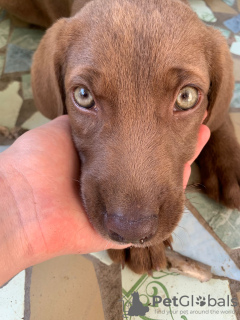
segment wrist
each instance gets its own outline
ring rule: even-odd
[[[0,233],[1,237],[0,246],[0,285],[3,284],[16,274],[31,265],[36,261],[36,249],[32,247],[27,230],[29,230],[29,224],[31,224],[31,215],[28,214],[30,210],[29,206],[32,202],[33,204],[30,187],[24,177],[15,167],[7,162],[8,158],[4,154],[0,154],[0,188],[1,192],[0,207],[0,221],[1,219],[0,228]]]

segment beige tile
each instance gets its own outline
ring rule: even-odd
[[[240,59],[233,58],[234,66],[234,75],[235,81],[240,81]]]
[[[216,0],[205,0],[206,4],[215,12],[225,13],[234,14],[238,14],[238,12],[234,9],[232,8],[222,1]]]
[[[238,301],[240,306],[240,291],[236,293],[237,295]]]
[[[6,46],[8,38],[10,27],[10,22],[9,20],[5,20],[0,23],[0,48],[4,48],[2,47]]]
[[[230,113],[230,117],[233,123],[236,135],[239,142],[240,144],[240,113]]]
[[[25,74],[21,76],[22,80],[22,85],[23,95],[24,99],[33,99],[33,96],[31,84],[31,75],[29,74]]]
[[[33,267],[30,293],[31,297],[31,316],[30,320],[89,320],[104,320],[101,298],[96,276],[92,263],[80,255],[69,255],[67,256],[58,257]]]
[[[44,124],[48,123],[50,120],[45,117],[39,112],[35,112],[31,117],[22,124],[22,128],[27,129],[33,129]]]
[[[20,87],[20,83],[16,81],[11,82],[6,89],[2,91],[0,91],[0,125],[5,126],[10,128],[14,127],[23,101],[21,97],[19,96],[18,92]]]

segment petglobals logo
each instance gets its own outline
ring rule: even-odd
[[[209,293],[207,297],[201,296],[194,297],[193,295],[190,296],[184,295],[180,297],[173,296],[170,300],[170,298],[163,298],[159,296],[153,296],[152,305],[154,307],[156,307],[162,304],[163,306],[170,307],[174,306],[177,307],[181,306],[182,307],[198,306],[203,307],[217,307],[215,306],[222,307],[230,307],[230,306],[234,307],[238,306],[238,298],[236,297],[232,298],[228,295],[224,298],[214,298]]]

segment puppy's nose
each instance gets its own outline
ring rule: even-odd
[[[112,214],[106,216],[105,225],[108,232],[110,238],[115,241],[120,242],[131,243],[143,243],[152,238],[155,234],[157,230],[158,226],[158,216],[153,214],[151,215],[148,214],[146,217],[140,217],[136,219],[128,219],[121,214]]]

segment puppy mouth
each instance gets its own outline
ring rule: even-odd
[[[122,244],[127,244],[131,243],[132,246],[139,246],[143,247],[147,245],[145,244],[149,245],[148,241],[153,238],[153,234],[149,234],[149,235],[144,237],[137,241],[138,240],[134,240],[134,241],[130,239],[126,239],[117,233],[109,229],[108,234],[111,240],[113,240],[115,242]]]

